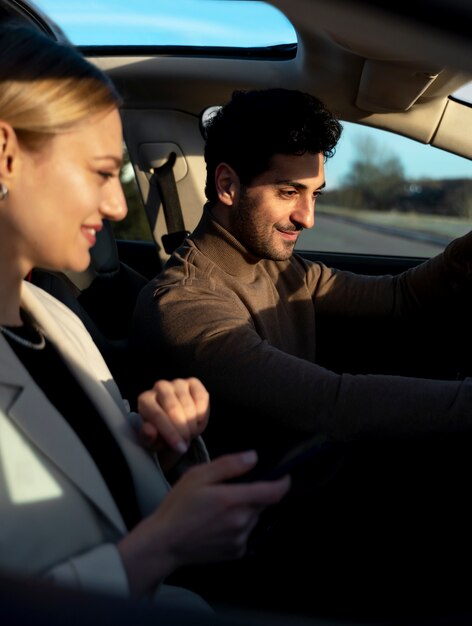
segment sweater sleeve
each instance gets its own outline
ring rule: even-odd
[[[345,314],[350,316],[373,315],[386,315],[406,319],[442,305],[447,306],[451,298],[469,296],[472,277],[472,231],[450,243],[442,253],[396,276],[370,276],[360,275],[345,271],[337,271],[317,263],[305,263],[307,286],[315,301],[318,312],[337,316]]]
[[[305,306],[302,294],[298,301],[286,299],[275,272],[272,278],[280,296],[277,315],[273,314],[273,303],[266,305],[265,311],[258,301],[257,316],[252,313],[254,299],[258,298],[259,286],[251,291],[239,289],[240,283],[229,273],[217,272],[211,261],[191,252],[188,262],[178,260],[161,278],[144,290],[139,299],[134,322],[140,355],[148,364],[156,361],[156,354],[167,363],[171,375],[200,377],[214,398],[236,416],[242,415],[307,434],[323,433],[336,440],[343,440],[417,433],[466,431],[472,429],[472,379],[444,381],[378,374],[373,375],[337,373],[322,367],[308,357],[301,358],[303,347],[293,351],[278,348],[285,346],[284,333],[297,333],[297,325],[307,323],[314,327],[312,308]],[[284,267],[291,280],[305,281],[306,295],[315,301],[315,311],[341,316],[389,316],[407,319],[450,301],[453,294],[468,293],[472,268],[472,233],[450,243],[443,253],[397,276],[362,276],[300,261],[300,267]],[[268,333],[278,337],[279,343],[267,340]],[[290,320],[290,325],[275,327],[282,320]],[[305,333],[306,341],[312,341],[310,334]]]
[[[231,409],[236,407],[243,412],[268,416],[275,423],[310,434],[323,433],[337,440],[354,440],[359,438],[389,436],[393,434],[458,431],[472,428],[472,380],[458,381],[441,381],[384,375],[361,375],[337,374],[309,361],[275,348],[260,336],[247,310],[223,289],[211,289],[209,285],[197,281],[191,285],[177,285],[157,290],[158,301],[143,297],[140,307],[145,306],[150,323],[143,326],[146,346],[155,354],[167,351],[166,361],[182,376],[195,375],[203,379],[211,394],[219,395]]]

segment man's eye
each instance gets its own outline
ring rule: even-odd
[[[297,196],[297,191],[293,189],[287,189],[285,190],[281,190],[281,194],[286,197],[294,197],[296,194]]]
[[[100,171],[99,170],[98,175],[105,179],[109,179],[114,177],[114,173],[110,172],[103,171]]]
[[[314,193],[314,198],[316,198],[323,195],[323,192],[320,190],[319,190]]]

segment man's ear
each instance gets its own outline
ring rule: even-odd
[[[16,134],[12,126],[3,120],[0,119],[0,181],[8,185],[8,183],[14,175],[14,171],[16,168],[16,162],[18,155],[18,142]]]
[[[225,163],[221,163],[216,167],[215,174],[215,185],[219,201],[226,206],[233,206],[235,199],[239,193],[240,183],[238,176],[231,166]]]

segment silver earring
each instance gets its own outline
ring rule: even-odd
[[[3,200],[5,200],[8,196],[9,191],[5,184],[4,183],[0,183],[0,201]]]

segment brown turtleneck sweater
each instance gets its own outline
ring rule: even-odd
[[[194,375],[200,378],[211,392],[212,406],[208,441],[211,453],[254,447],[267,458],[276,457],[289,447],[315,433],[324,433],[335,440],[350,441],[360,438],[472,429],[472,381],[441,381],[394,376],[337,374],[316,364],[315,326],[317,313],[335,316],[369,316],[407,319],[433,307],[442,299],[451,297],[453,286],[466,282],[471,274],[472,236],[468,235],[455,241],[440,255],[398,276],[363,276],[331,269],[320,263],[310,262],[295,254],[288,260],[280,262],[255,258],[205,211],[197,229],[172,256],[163,272],[144,289],[139,298],[133,322],[132,345],[143,368],[141,379],[144,388],[159,376],[169,377]]]

